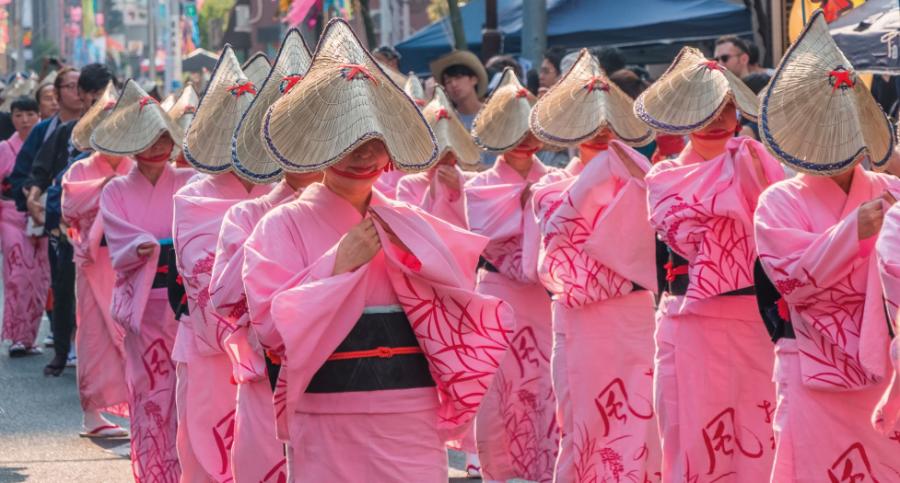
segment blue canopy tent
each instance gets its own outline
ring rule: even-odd
[[[727,0],[566,0],[548,0],[548,45],[572,48],[587,46],[615,46],[625,49],[631,62],[667,62],[681,43],[713,39],[725,34],[750,35],[752,30],[751,14],[742,1]],[[403,57],[402,68],[406,71],[427,72],[430,61],[451,50],[451,31],[448,19],[443,19],[424,28],[396,46]],[[522,23],[522,0],[498,0],[499,29],[503,36],[503,53],[516,53],[520,51]],[[480,53],[482,29],[484,22],[484,0],[473,0],[460,9],[469,50]],[[663,46],[664,53],[654,52],[653,46]]]

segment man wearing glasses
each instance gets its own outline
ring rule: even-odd
[[[750,50],[747,42],[735,36],[724,36],[717,39],[715,46],[714,57],[717,61],[739,78],[743,78],[750,73],[749,65],[750,57]]]

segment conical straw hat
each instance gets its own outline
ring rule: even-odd
[[[171,107],[167,112],[170,118],[178,124],[182,131],[187,132],[199,104],[199,96],[191,83],[188,83],[180,94]]]
[[[401,88],[405,86],[407,79],[407,77],[392,67],[377,60],[375,62],[382,70],[395,84]]]
[[[265,117],[263,132],[268,150],[288,171],[305,172],[319,171],[336,163],[358,146],[371,139],[381,139],[386,146],[395,167],[406,172],[424,171],[436,162],[437,149],[433,133],[413,101],[395,84],[391,81],[361,44],[346,21],[336,18],[329,22],[323,34],[309,70],[300,88],[294,89],[271,106]]]
[[[266,55],[261,52],[257,52],[240,67],[246,77],[256,86],[260,86],[268,76],[271,69],[271,65]]]
[[[126,156],[137,154],[151,147],[163,134],[168,133],[174,142],[173,155],[177,154],[183,138],[183,132],[160,107],[157,101],[149,95],[131,78],[126,84],[115,106],[105,119],[94,130],[91,136],[90,144],[95,150],[113,155]]]
[[[688,134],[702,129],[714,120],[729,102],[733,101],[740,113],[749,120],[756,121],[758,105],[756,96],[740,79],[715,61],[706,59],[699,50],[691,47],[684,47],[664,74],[637,98],[634,104],[634,111],[637,116],[656,130],[672,134]]]
[[[621,140],[633,146],[647,145],[653,138],[653,131],[644,123],[635,117],[633,110],[633,100],[605,75],[596,59],[583,48],[577,60],[563,78],[538,100],[531,112],[530,121],[531,129],[539,139],[549,144],[567,146],[576,145],[589,140],[605,128],[609,128]]]
[[[417,105],[421,107],[425,105],[427,101],[425,98],[425,90],[418,76],[411,72],[407,77],[407,79],[403,87],[405,93],[413,99]]]
[[[444,90],[441,86],[436,86],[433,98],[422,110],[423,115],[434,133],[439,150],[438,159],[444,156],[448,151],[452,151],[461,163],[470,167],[478,164],[481,157],[481,152],[460,120]]]
[[[198,106],[185,136],[184,145],[185,159],[199,171],[212,174],[225,172],[232,168],[231,157],[231,140],[236,126],[241,117],[248,108],[257,92],[256,87],[244,74],[231,46],[226,46],[218,61],[206,90]]]
[[[113,83],[109,82],[102,94],[79,120],[73,128],[71,138],[72,144],[80,151],[86,151],[91,149],[90,140],[94,129],[111,113],[115,106],[118,94]]]
[[[169,93],[160,103],[160,107],[166,112],[170,111],[174,104],[176,100],[174,93]]]
[[[537,99],[527,89],[523,87],[512,69],[507,67],[504,70],[499,84],[483,105],[473,121],[472,135],[476,144],[487,150],[500,152],[504,152],[517,146],[526,136],[529,132],[529,114]]]
[[[28,96],[31,88],[30,83],[25,77],[17,74],[9,87],[3,92],[4,96],[4,100],[2,104],[0,104],[0,111],[9,112],[13,102],[19,98],[24,96]]]
[[[847,171],[867,156],[875,168],[884,168],[890,157],[895,143],[890,123],[847,59],[832,39],[822,12],[817,11],[799,37],[786,53],[764,93],[761,108],[760,133],[767,148],[784,163],[794,169],[813,174],[829,176]]]
[[[311,60],[311,54],[299,31],[291,28],[285,36],[270,73],[264,81],[249,108],[241,118],[235,130],[232,142],[232,162],[237,173],[250,181],[262,183],[275,179],[281,174],[280,164],[269,155],[261,135],[262,124],[266,112],[273,103],[292,90],[308,71]]]

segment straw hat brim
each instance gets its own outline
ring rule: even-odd
[[[226,45],[219,59],[204,94],[200,100],[184,140],[184,158],[199,171],[211,174],[223,173],[232,169],[231,152],[231,141],[239,119],[249,107],[253,97],[253,92],[233,94],[230,90],[238,85],[246,85],[249,81],[243,72],[231,47]]]
[[[514,148],[530,133],[530,113],[536,98],[519,83],[513,70],[507,67],[503,72],[500,83],[481,107],[473,121],[471,132],[475,143],[483,149],[494,152],[502,153]]]
[[[412,172],[426,170],[436,162],[437,149],[433,133],[415,104],[384,72],[362,45],[346,22],[337,18],[329,23],[324,32],[309,71],[302,82],[302,88],[294,89],[271,106],[264,117],[263,133],[268,151],[287,171],[302,172],[320,171],[336,163],[358,146],[371,139],[381,139],[386,146],[395,167],[401,171]]]
[[[786,52],[762,98],[760,122],[760,133],[763,142],[774,156],[793,169],[815,175],[830,176],[845,172],[867,157],[876,169],[885,169],[895,146],[894,131],[888,119],[863,83],[856,78],[852,86],[833,85],[832,73],[843,69],[851,81],[855,75],[849,62],[833,42],[821,11],[817,11],[793,45]]]
[[[112,111],[92,132],[90,144],[96,151],[119,156],[128,156],[141,153],[152,146],[162,135],[168,133],[174,142],[173,154],[177,152],[183,140],[183,133],[178,125],[174,123],[154,100],[141,106],[141,99],[152,99],[133,80],[129,80]]]
[[[309,67],[311,55],[306,44],[298,30],[292,28],[285,36],[273,66],[247,110],[241,117],[235,129],[231,144],[232,161],[236,173],[251,182],[264,183],[278,178],[282,172],[281,166],[267,151],[261,133],[264,116],[273,103],[282,97],[284,76],[305,74]]]
[[[634,104],[634,112],[637,117],[656,130],[671,134],[688,134],[703,129],[717,118],[729,103],[734,103],[743,117],[751,121],[756,121],[758,108],[756,97],[750,89],[736,76],[714,61],[707,60],[697,49],[686,47],[679,52],[677,57],[662,76],[638,97]]]
[[[653,140],[653,131],[644,123],[635,117],[633,110],[633,100],[603,74],[602,70],[587,49],[583,49],[578,59],[571,69],[537,101],[530,114],[530,126],[533,133],[543,142],[558,146],[574,146],[591,139],[608,127],[622,141],[633,146],[644,146]]]
[[[442,84],[443,72],[453,65],[463,65],[469,68],[475,73],[478,80],[477,87],[477,94],[481,99],[486,93],[489,80],[485,67],[474,53],[464,50],[455,50],[437,59],[430,64],[430,69],[435,82]]]
[[[86,151],[91,149],[90,139],[94,130],[109,114],[112,110],[108,104],[114,103],[116,99],[116,92],[115,87],[111,81],[105,89],[103,93],[80,119],[73,128],[71,137],[71,141],[74,147],[81,151]]]

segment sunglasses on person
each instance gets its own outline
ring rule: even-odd
[[[715,57],[715,60],[720,63],[723,64],[727,63],[733,56],[734,55],[728,54],[724,54],[719,56]]]

